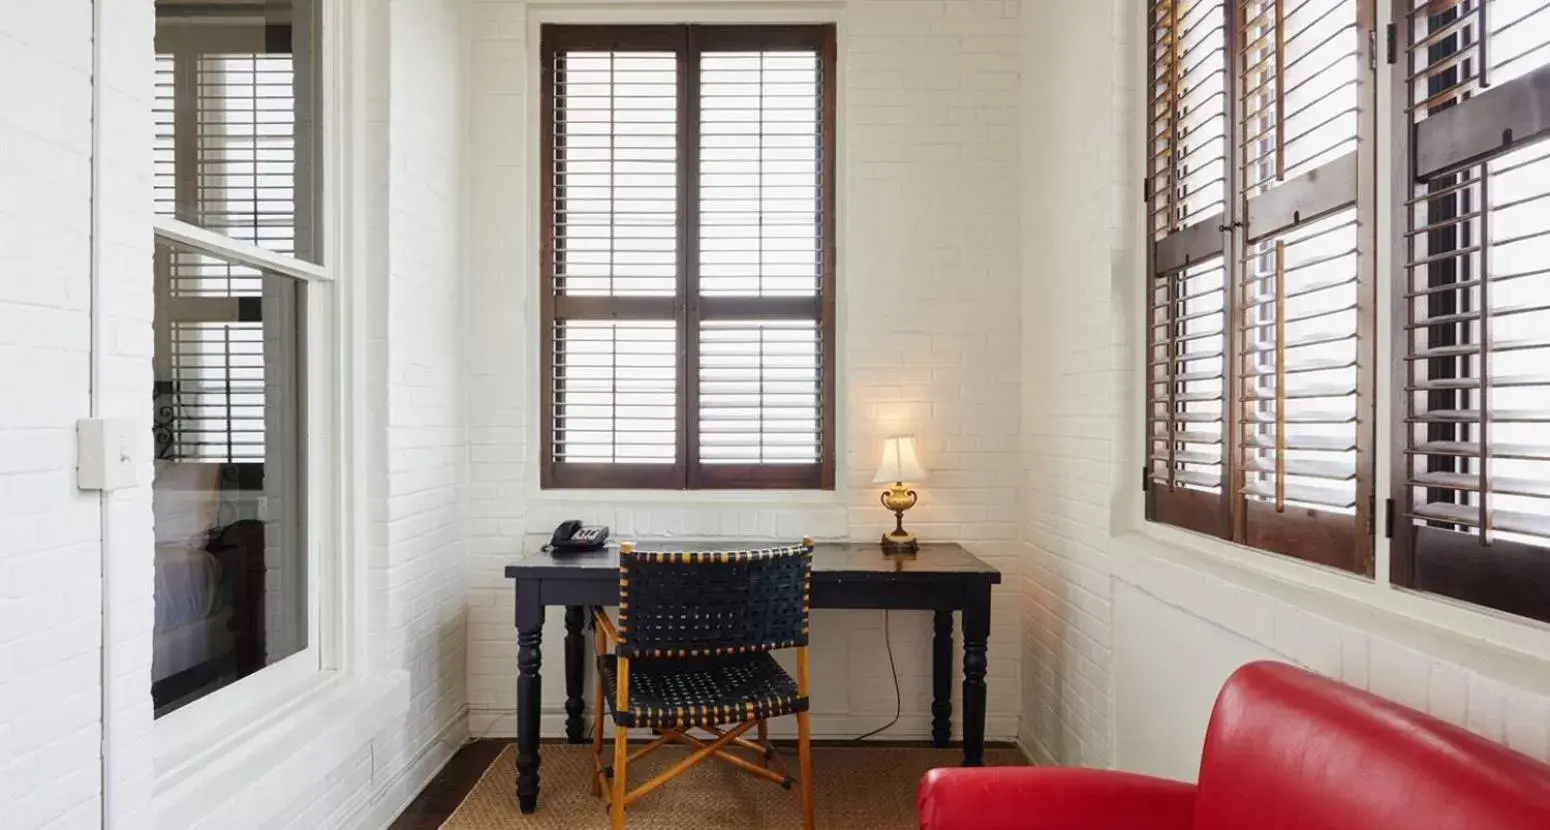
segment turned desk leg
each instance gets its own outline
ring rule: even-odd
[[[573,744],[585,743],[588,737],[584,732],[583,714],[585,707],[583,696],[585,673],[585,651],[583,631],[585,616],[583,606],[567,606],[565,613],[565,643],[566,700],[565,705],[567,742]]]
[[[963,722],[964,766],[979,766],[983,764],[986,710],[987,643],[990,627],[991,585],[987,582],[970,589],[963,612]]]
[[[953,645],[952,641],[953,613],[951,609],[937,609],[934,613],[934,631],[932,644],[933,666],[932,739],[935,746],[941,748],[949,745],[951,728],[951,694],[953,682]]]
[[[518,631],[517,728],[517,772],[516,793],[521,812],[530,813],[536,809],[539,790],[539,746],[541,706],[541,650],[544,609],[538,600],[536,583],[529,583],[531,590],[519,580],[517,590],[516,623]]]

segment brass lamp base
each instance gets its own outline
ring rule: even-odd
[[[918,543],[914,535],[905,531],[902,526],[902,516],[904,511],[914,506],[917,500],[916,492],[907,488],[902,482],[896,482],[881,494],[880,501],[884,507],[895,513],[896,519],[896,530],[882,536],[880,543],[885,555],[914,555],[918,550]]]
[[[880,544],[884,554],[892,556],[913,556],[918,552],[919,546],[917,539],[913,534],[905,533],[901,534],[889,533],[881,537]]]

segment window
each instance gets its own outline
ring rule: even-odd
[[[247,676],[294,657],[304,671],[318,669],[311,573],[309,449],[318,420],[310,417],[307,359],[324,345],[309,343],[308,298],[327,287],[329,272],[317,265],[321,251],[316,214],[315,7],[305,2],[198,4],[162,0],[157,3],[155,185],[156,202],[154,416],[155,613],[152,696],[158,718]]]
[[[1393,582],[1550,622],[1550,330],[1550,140],[1550,5],[1522,0],[1469,0],[1465,2],[1395,3],[1398,56],[1394,109],[1408,176],[1398,183],[1395,298],[1395,391],[1402,396],[1395,408]]]
[[[834,480],[835,138],[834,29],[829,26],[544,26],[542,32],[542,418],[544,487],[832,489]]]
[[[1374,318],[1372,217],[1375,206],[1371,68],[1367,36],[1376,14],[1371,0],[1157,0],[1151,4],[1147,203],[1151,244],[1147,304],[1147,463],[1143,478],[1148,519],[1357,572],[1372,574]]]

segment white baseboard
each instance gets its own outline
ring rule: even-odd
[[[342,830],[381,830],[393,822],[468,740],[466,711],[459,714],[450,721],[400,769],[390,774],[382,784],[345,802],[321,827]]]
[[[1032,764],[1044,766],[1058,766],[1058,763],[1051,753],[1038,741],[1032,735],[1019,730],[1015,743]]]

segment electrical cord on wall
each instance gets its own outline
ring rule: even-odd
[[[902,712],[902,696],[899,679],[891,644],[889,611],[884,609],[884,621],[885,645],[887,653],[895,691],[896,705],[894,716],[887,724],[856,737],[847,742],[852,745],[859,743],[892,727],[899,722]]]

